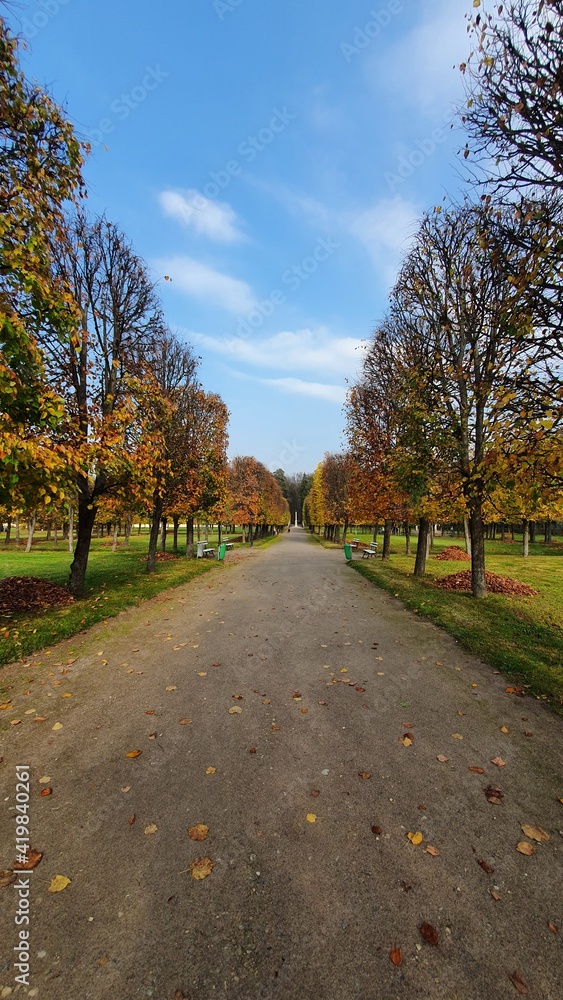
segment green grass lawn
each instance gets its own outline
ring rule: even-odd
[[[422,580],[413,578],[416,537],[411,540],[412,554],[406,557],[404,537],[392,536],[390,563],[383,563],[380,558],[365,560],[355,553],[351,566],[365,577],[401,599],[412,610],[423,615],[445,629],[468,649],[505,673],[513,680],[528,685],[535,695],[549,700],[554,707],[563,710],[563,543],[555,541],[549,545],[538,543],[531,545],[528,560],[522,557],[521,539],[511,542],[490,541],[486,543],[487,570],[530,584],[540,592],[538,597],[519,597],[489,594],[483,601],[476,601],[469,595],[441,590],[433,584],[439,578],[471,567],[469,563],[434,560],[433,556],[448,544],[464,545],[460,538],[436,538],[433,551],[428,559],[426,577]],[[351,532],[349,538],[358,537],[367,542],[372,537]],[[377,539],[381,551],[382,535]]]
[[[150,575],[144,570],[149,538],[146,532],[140,535],[132,533],[130,546],[126,547],[121,539],[116,552],[112,552],[111,539],[93,539],[86,580],[87,590],[85,598],[69,606],[44,612],[13,615],[0,614],[0,665],[6,664],[75,634],[101,621],[116,615],[126,607],[138,604],[153,597],[162,590],[180,585],[218,565],[215,559],[188,560],[184,557],[158,562],[156,572]],[[64,586],[68,581],[71,557],[66,543],[60,540],[55,550],[52,542],[46,543],[44,532],[38,535],[31,552],[26,554],[22,544],[18,547],[12,542],[8,549],[0,545],[0,578],[8,576],[32,576],[44,578]],[[180,551],[185,547],[185,530],[179,537]],[[259,548],[276,539],[265,539],[254,543]],[[209,533],[210,544],[216,546],[217,536]],[[169,535],[166,551],[171,552],[173,537]]]

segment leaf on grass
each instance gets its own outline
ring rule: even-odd
[[[144,830],[145,835],[152,835],[156,833],[158,828],[155,823],[152,823],[146,826]]]
[[[242,714],[242,710],[241,708],[237,706],[233,706],[228,710],[230,715],[241,714]]]
[[[209,831],[209,827],[203,824],[198,824],[188,829],[188,835],[192,841],[202,842],[206,839]]]
[[[192,877],[196,880],[202,880],[208,877],[212,873],[214,866],[214,861],[213,863],[209,857],[195,859],[190,866]]]
[[[438,849],[430,845],[426,846],[425,851],[434,857],[438,857],[442,854],[441,853]]]
[[[421,935],[425,941],[429,944],[433,946],[437,946],[439,939],[438,934],[436,930],[433,926],[426,922],[421,925],[420,930]]]
[[[53,893],[62,891],[71,883],[70,879],[64,876],[60,875],[56,875],[51,881],[48,888],[48,891]]]
[[[139,757],[142,753],[142,750],[136,749],[131,751],[126,754],[126,758],[131,758],[131,759]]]
[[[310,813],[306,815],[306,819],[309,823],[313,824],[316,822],[317,818],[318,817],[314,814]]]
[[[397,947],[390,950],[390,958],[392,962],[395,966],[399,966],[403,963],[403,958],[401,948]]]
[[[528,989],[526,981],[523,978],[516,970],[511,975],[507,976],[513,985],[520,995],[528,995]]]
[[[497,757],[491,759],[491,763],[492,763],[499,767],[503,767],[506,766],[506,762],[501,758],[497,756]]]
[[[420,832],[408,832],[407,836],[410,842],[415,846],[420,845],[423,841],[423,834]]]
[[[437,755],[437,760],[441,763],[445,763],[449,761],[449,757],[448,759],[445,755],[439,754],[441,755]]]
[[[13,870],[18,871],[26,871],[35,869],[42,859],[43,853],[30,849],[27,853],[25,862],[15,862],[12,866]]]
[[[525,841],[521,841],[523,842],[519,842],[516,848],[517,852],[529,857],[535,855],[536,851],[535,847],[531,844]]]
[[[539,843],[543,841],[549,842],[550,838],[548,834],[541,828],[525,824],[521,824],[521,828],[525,836]]]
[[[478,863],[487,874],[491,875],[495,872],[494,871],[484,860],[485,859],[478,859],[477,863]]]

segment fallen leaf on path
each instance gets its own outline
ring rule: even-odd
[[[483,768],[476,766],[470,766],[468,769],[473,773],[480,774],[484,774],[485,772]]]
[[[316,821],[317,817],[315,814],[309,813],[306,817],[307,822],[314,824]]]
[[[168,693],[169,692],[177,690],[177,687],[172,685],[168,686],[166,686],[165,689]]]
[[[399,741],[403,746],[408,747],[412,745],[413,741],[413,739],[409,736],[405,735],[405,736],[399,738]]]
[[[155,823],[152,823],[146,826],[144,830],[145,835],[152,835],[156,833],[158,828]]]
[[[17,875],[13,871],[9,870],[0,871],[0,888],[6,887],[13,883],[16,879]]]
[[[449,761],[449,757],[448,759],[445,755],[439,754],[441,755],[437,755],[437,760],[441,763],[445,763]]]
[[[129,826],[133,826],[136,820],[136,816],[137,815],[133,814],[129,817],[128,822]]]
[[[495,901],[500,901],[502,898],[498,892],[494,890],[490,890],[490,894]]]
[[[517,852],[529,857],[533,856],[536,852],[535,847],[531,844],[525,841],[521,841],[523,842],[519,842],[516,848]]]
[[[395,966],[399,966],[403,963],[403,958],[401,949],[397,947],[390,950],[390,958],[392,962]]]
[[[500,730],[503,734],[507,734],[509,733],[509,729],[505,726],[501,726]]]
[[[463,736],[461,734],[457,733],[454,733],[450,736],[454,739],[459,740],[463,740]]]
[[[436,848],[430,845],[428,845],[425,849],[425,851],[434,857],[438,857],[441,856],[441,852]]]
[[[190,719],[182,719],[180,720],[179,721],[179,725],[187,725],[192,724],[192,720]]]
[[[48,718],[46,717],[37,716],[32,720],[35,722],[41,722],[48,721]]]
[[[216,768],[212,766],[210,766],[206,769],[205,774],[208,775],[215,774],[216,772]]]
[[[420,845],[423,841],[423,834],[420,832],[412,833],[414,832],[408,832],[407,836],[410,842],[415,846]]]
[[[361,778],[366,780],[371,778],[371,773],[369,772],[358,772],[358,774]]]
[[[52,879],[47,891],[54,893],[62,891],[70,884],[71,884],[71,880],[65,876],[57,875]]]
[[[15,726],[22,724],[20,719],[10,720],[10,725]],[[59,727],[62,728],[62,727],[63,726]]]
[[[197,676],[201,677],[205,677],[207,676],[207,672],[199,672],[198,671]]]
[[[144,713],[148,715],[153,715],[155,714],[155,710],[148,710]]]
[[[507,976],[513,985],[520,995],[528,995],[528,989],[526,981],[523,978],[516,970],[511,975]]]
[[[148,735],[148,739],[153,740],[157,738],[158,734],[156,731]]]
[[[525,836],[539,843],[543,841],[549,842],[550,838],[548,834],[541,828],[525,824],[521,824],[521,828]]]
[[[131,759],[139,757],[142,754],[142,750],[136,749],[125,754],[126,758],[130,758]]]
[[[324,707],[328,707],[328,703],[325,701],[320,700],[318,703],[319,705]]]
[[[25,862],[15,862],[12,866],[13,871],[26,871],[35,869],[41,861],[43,857],[42,853],[31,849],[27,853]]]
[[[378,836],[382,834],[382,828],[376,825],[372,825],[371,827],[371,831],[374,835]]]
[[[271,704],[271,700],[267,698],[262,701],[262,704],[266,705],[270,705]]]
[[[228,710],[229,714],[233,715],[238,714],[242,714],[242,710],[241,708],[237,706],[233,706]]]
[[[209,857],[195,859],[190,866],[192,877],[196,880],[202,880],[208,877],[213,872],[214,864]]]
[[[206,839],[209,831],[209,827],[203,824],[198,824],[188,829],[188,835],[192,841],[202,842]]]
[[[558,932],[558,927],[551,922],[548,922],[548,928],[552,933],[557,934]]]
[[[308,714],[309,710],[310,709],[304,708],[301,709],[301,714]]]
[[[276,725],[272,725],[272,731],[279,731],[280,729],[280,727]]]
[[[497,757],[491,759],[491,763],[492,763],[499,767],[503,767],[506,766],[506,762],[501,758],[497,756]]]
[[[320,791],[318,790],[311,790],[311,796],[315,798],[318,798],[320,794]]]
[[[484,789],[484,793],[486,797],[488,802],[492,804],[502,804],[503,793],[501,788],[491,785]]]
[[[53,789],[50,787],[45,787],[40,793],[41,797],[46,797],[52,795]]]
[[[485,859],[478,859],[477,862],[480,866],[487,874],[491,875],[495,872],[494,871],[484,860]]]
[[[433,946],[437,946],[439,939],[438,934],[435,928],[430,924],[425,922],[421,925],[420,930],[421,935],[425,941],[429,944]]]
[[[130,786],[125,786],[120,789],[122,793],[128,793],[130,790]]]
[[[292,695],[293,699],[297,700],[301,700],[302,696],[301,692],[297,690],[292,692]]]
[[[349,673],[348,672],[348,669],[346,668],[341,668],[340,673],[345,674]]]

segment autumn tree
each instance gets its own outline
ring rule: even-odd
[[[146,396],[148,389],[140,383],[139,357],[161,321],[157,300],[144,263],[118,228],[103,217],[91,222],[79,213],[69,223],[59,242],[56,271],[58,278],[70,288],[78,311],[78,318],[67,340],[62,343],[55,327],[45,321],[40,337],[52,383],[65,402],[64,442],[72,447],[77,461],[78,523],[76,547],[70,573],[70,590],[75,597],[84,593],[85,577],[97,503],[101,496],[122,486],[133,473],[132,455],[127,443],[137,415],[136,396]]]
[[[0,18],[0,249],[0,461],[4,495],[17,488],[27,505],[48,503],[61,494],[70,458],[69,451],[53,441],[52,430],[62,421],[64,402],[48,380],[37,332],[47,322],[60,340],[66,342],[75,306],[64,281],[53,272],[53,247],[63,234],[65,202],[78,199],[83,191],[81,173],[83,151],[65,114],[39,86],[27,82],[18,65],[18,43],[9,30],[4,19]]]
[[[229,466],[229,504],[233,522],[243,526],[243,539],[245,526],[248,526],[248,537],[252,545],[257,526],[264,530],[268,527],[281,526],[289,521],[289,509],[278,482],[262,463],[250,456],[234,457]]]

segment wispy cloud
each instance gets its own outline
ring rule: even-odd
[[[462,92],[461,74],[457,69],[459,63],[467,59],[470,45],[465,17],[468,9],[468,0],[423,0],[420,4],[421,18],[417,25],[382,52],[378,50],[366,62],[366,74],[381,98],[382,90],[394,95],[400,94],[407,103],[426,113],[433,114],[448,102],[454,103]]]
[[[420,216],[420,210],[415,204],[398,195],[391,198],[382,199],[369,208],[361,210],[349,217],[349,232],[362,243],[370,255],[376,270],[389,285],[394,282],[401,259],[408,247],[409,242],[415,232],[416,223]]]
[[[189,295],[232,313],[236,315],[247,314],[256,306],[256,299],[250,286],[245,282],[218,271],[188,256],[177,256],[172,258],[157,260],[154,265],[160,272],[169,276],[174,284],[182,291]]]
[[[188,337],[197,347],[219,354],[222,358],[257,368],[296,372],[311,372],[343,376],[352,376],[362,361],[361,340],[351,337],[336,337],[325,327],[312,330],[284,331],[267,338],[250,340],[233,337],[213,337],[189,332]]]
[[[335,404],[343,405],[346,394],[346,388],[335,384],[329,384],[309,381],[294,377],[272,378],[264,378],[236,370],[230,369],[230,374],[237,378],[274,388],[285,393],[323,400]]]
[[[183,225],[193,230],[196,234],[217,242],[227,244],[241,241],[245,237],[238,227],[238,219],[236,214],[229,204],[209,199],[194,189],[190,189],[184,192],[176,190],[166,190],[160,193],[158,197],[159,203],[166,215],[177,220]]]

